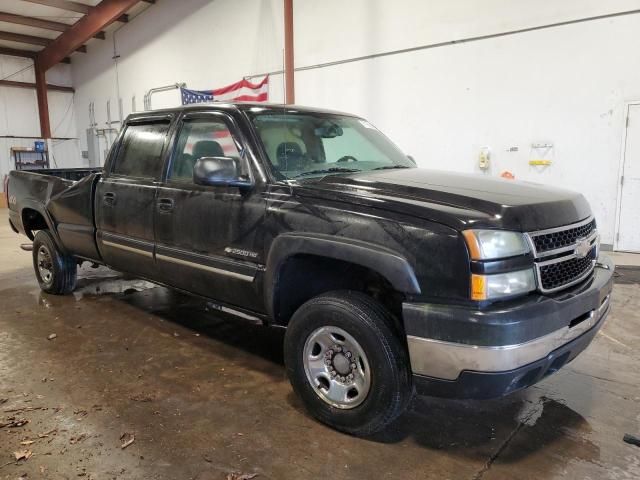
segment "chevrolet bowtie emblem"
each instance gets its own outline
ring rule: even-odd
[[[579,258],[584,258],[588,255],[591,250],[592,246],[588,239],[582,239],[578,241],[578,242],[575,249],[575,253],[578,259]]]

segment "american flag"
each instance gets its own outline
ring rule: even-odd
[[[268,101],[268,84],[269,78],[267,74],[263,80],[258,83],[253,83],[245,79],[230,85],[221,88],[210,90],[193,90],[181,88],[182,105],[215,101],[245,101],[264,102]]]

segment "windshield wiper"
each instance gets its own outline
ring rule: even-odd
[[[413,167],[402,165],[392,165],[388,166],[385,166],[373,168],[372,170],[377,170],[394,169],[398,169],[413,168]]]
[[[317,174],[336,173],[351,173],[360,172],[360,169],[347,168],[339,167],[333,167],[331,168],[314,170],[301,173],[291,178],[296,178],[304,176]]]

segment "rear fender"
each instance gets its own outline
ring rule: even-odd
[[[25,210],[28,209],[33,210],[40,214],[44,219],[48,229],[50,232],[57,246],[61,252],[65,252],[66,250],[63,245],[58,234],[55,223],[44,206],[36,201],[26,200],[20,206],[20,219],[22,231],[30,240],[34,240],[34,236],[30,229],[26,228],[24,224],[24,218]]]

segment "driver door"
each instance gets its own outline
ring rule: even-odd
[[[241,174],[254,178],[242,139],[232,118],[224,112],[208,112],[189,113],[182,118],[176,135],[174,151],[169,163],[164,182],[159,186],[155,211],[156,262],[159,274],[167,284],[226,303],[258,311],[262,310],[263,300],[254,280],[263,261],[263,232],[262,224],[266,208],[261,185],[256,185],[250,190],[233,186],[204,186],[193,183],[193,168],[198,159],[204,157],[226,156],[235,159]]]

